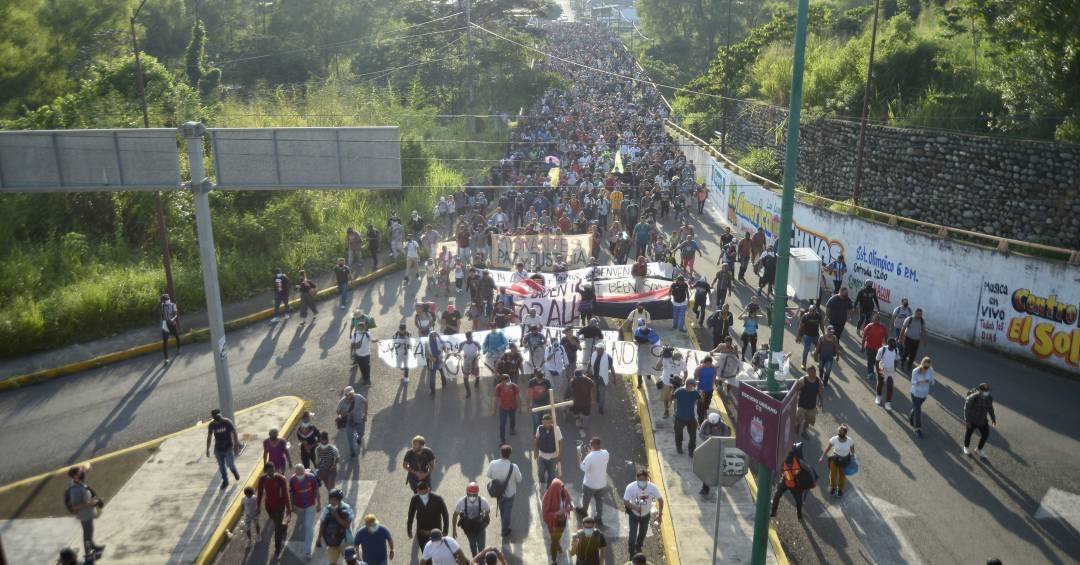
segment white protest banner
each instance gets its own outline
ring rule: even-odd
[[[518,319],[523,319],[529,309],[535,309],[537,314],[546,326],[574,326],[579,314],[579,301],[576,292],[569,295],[561,296],[522,297],[515,297],[514,311]],[[553,287],[557,289],[566,287]]]
[[[528,272],[529,277],[539,275],[543,277],[545,286],[553,286],[563,284],[573,285],[577,283],[591,280],[624,279],[631,278],[630,265],[610,265],[572,269],[564,273],[555,274]],[[668,263],[648,262],[648,278],[674,279],[674,267]],[[506,270],[488,269],[497,287],[509,287],[514,281],[513,272]]]
[[[550,271],[560,259],[569,267],[587,267],[591,254],[591,235],[511,235],[491,234],[492,251],[491,265],[497,267],[512,267],[518,262],[524,262],[528,269]]]

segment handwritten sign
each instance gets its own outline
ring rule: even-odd
[[[492,250],[491,265],[497,267],[513,267],[518,262],[523,262],[529,270],[552,270],[555,264],[561,260],[569,267],[586,267],[592,255],[591,246],[592,235],[519,235],[515,236],[496,234],[492,234]]]

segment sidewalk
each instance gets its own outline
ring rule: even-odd
[[[672,418],[662,418],[663,406],[651,382],[647,382],[643,392],[647,400],[657,453],[660,461],[668,497],[667,506],[673,519],[679,557],[683,563],[711,563],[714,526],[717,513],[716,497],[720,496],[720,529],[716,536],[718,540],[718,561],[724,563],[749,563],[751,557],[756,503],[745,480],[726,488],[713,488],[708,496],[700,495],[701,482],[693,472],[693,460],[686,454],[676,453]],[[686,334],[671,330],[661,322],[657,326],[663,331],[664,344],[694,349]],[[767,563],[779,564],[773,548],[769,543],[767,553]]]
[[[89,341],[65,345],[54,349],[29,354],[22,357],[0,360],[0,380],[90,360],[100,356],[154,343],[160,344],[160,335],[159,325],[150,312],[147,316],[147,325]],[[273,296],[270,290],[244,300],[222,305],[227,329],[229,322],[270,309],[273,305]],[[205,304],[180,304],[180,323],[182,336],[193,330],[206,330],[209,325]],[[316,279],[319,291],[337,289],[332,272]],[[335,291],[330,297],[320,297],[318,303],[324,307],[337,306],[330,300],[337,300],[337,295]],[[368,277],[373,271],[366,271],[357,277]],[[170,352],[175,346],[174,341],[170,338]],[[381,268],[393,263],[388,260]],[[160,345],[155,353],[160,356]],[[291,297],[295,302],[295,292]],[[293,304],[294,311],[299,307]]]
[[[241,481],[232,482],[226,492],[222,494],[215,459],[205,457],[206,427],[199,425],[185,430],[164,441],[153,456],[136,471],[106,506],[95,523],[95,542],[106,546],[104,561],[111,563],[192,563],[210,543],[220,543],[224,521],[238,506],[244,485],[256,476],[261,466],[260,440],[269,428],[280,428],[285,437],[298,420],[303,401],[295,397],[282,397],[238,412],[236,422],[241,440],[248,445],[236,459],[237,468],[241,471]],[[81,548],[81,528],[77,520],[69,516],[0,521],[6,555],[10,563],[52,563],[63,547]],[[54,496],[61,514],[61,493],[45,492],[42,496]],[[93,485],[92,470],[88,482]]]

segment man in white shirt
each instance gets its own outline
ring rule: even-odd
[[[896,338],[889,338],[886,345],[879,349],[876,356],[877,366],[876,399],[875,404],[882,405],[882,390],[884,384],[886,388],[885,410],[892,411],[891,401],[894,385],[893,378],[897,361],[899,360],[899,353]]]
[[[594,498],[596,503],[595,517],[598,524],[602,526],[603,500],[608,491],[607,469],[610,458],[609,451],[602,449],[600,437],[593,437],[590,441],[590,452],[583,457],[579,450],[578,454],[580,467],[584,474],[582,485],[583,493],[581,505],[576,510],[581,517],[587,516],[590,503]]]
[[[623,499],[629,520],[629,531],[628,536],[629,554],[633,555],[641,551],[652,517],[652,508],[655,501],[657,507],[656,520],[660,520],[663,512],[664,502],[656,485],[649,481],[648,470],[640,469],[636,475],[636,481],[629,484],[624,491]]]
[[[362,378],[363,384],[370,384],[370,380],[371,368],[370,361],[372,338],[368,331],[366,322],[361,319],[358,325],[357,331],[352,334],[351,344],[352,354],[354,362],[359,368]]]
[[[460,546],[453,538],[444,538],[440,529],[433,529],[430,533],[430,539],[424,547],[421,559],[422,565],[458,565],[459,563],[467,560]]]
[[[409,237],[404,246],[406,261],[407,261],[403,286],[408,284],[410,273],[418,273],[419,269],[419,243],[415,241],[412,237]]]
[[[466,398],[471,397],[471,391],[469,385],[469,375],[475,376],[475,385],[479,391],[479,367],[478,358],[481,351],[480,345],[472,339],[472,331],[465,332],[465,341],[458,346],[458,351],[461,356],[461,372],[463,376],[466,390]]]
[[[522,479],[522,475],[518,466],[510,461],[512,450],[511,446],[503,444],[500,448],[501,458],[494,460],[489,464],[486,475],[489,480],[499,482],[505,485],[502,496],[496,498],[499,513],[501,521],[501,534],[503,538],[509,537],[511,530],[511,515],[514,499],[518,486]]]
[[[537,478],[542,490],[546,491],[552,480],[558,476],[558,466],[561,459],[561,449],[563,438],[561,430],[554,422],[550,414],[543,414],[541,425],[535,430],[534,441],[534,452],[537,462]]]
[[[487,500],[480,496],[479,484],[471,481],[466,488],[466,495],[460,498],[455,505],[451,522],[452,526],[452,537],[456,539],[459,522],[469,541],[470,551],[474,556],[486,547],[486,526],[485,521],[490,519],[490,506]]]
[[[556,339],[552,339],[547,346],[545,353],[544,368],[555,387],[558,388],[560,380],[569,363],[565,348],[560,341]]]
[[[511,284],[520,282],[524,281],[529,278],[529,275],[525,268],[524,262],[516,262],[516,269],[511,275],[510,280]],[[531,307],[530,310],[534,310]]]

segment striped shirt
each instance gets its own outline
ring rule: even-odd
[[[297,508],[303,509],[311,507],[315,505],[319,482],[314,475],[309,472],[304,472],[303,476],[298,476],[294,475],[289,478],[289,489],[293,506]]]
[[[316,468],[322,470],[336,470],[337,464],[339,460],[340,456],[339,452],[334,444],[318,444],[315,449]]]

